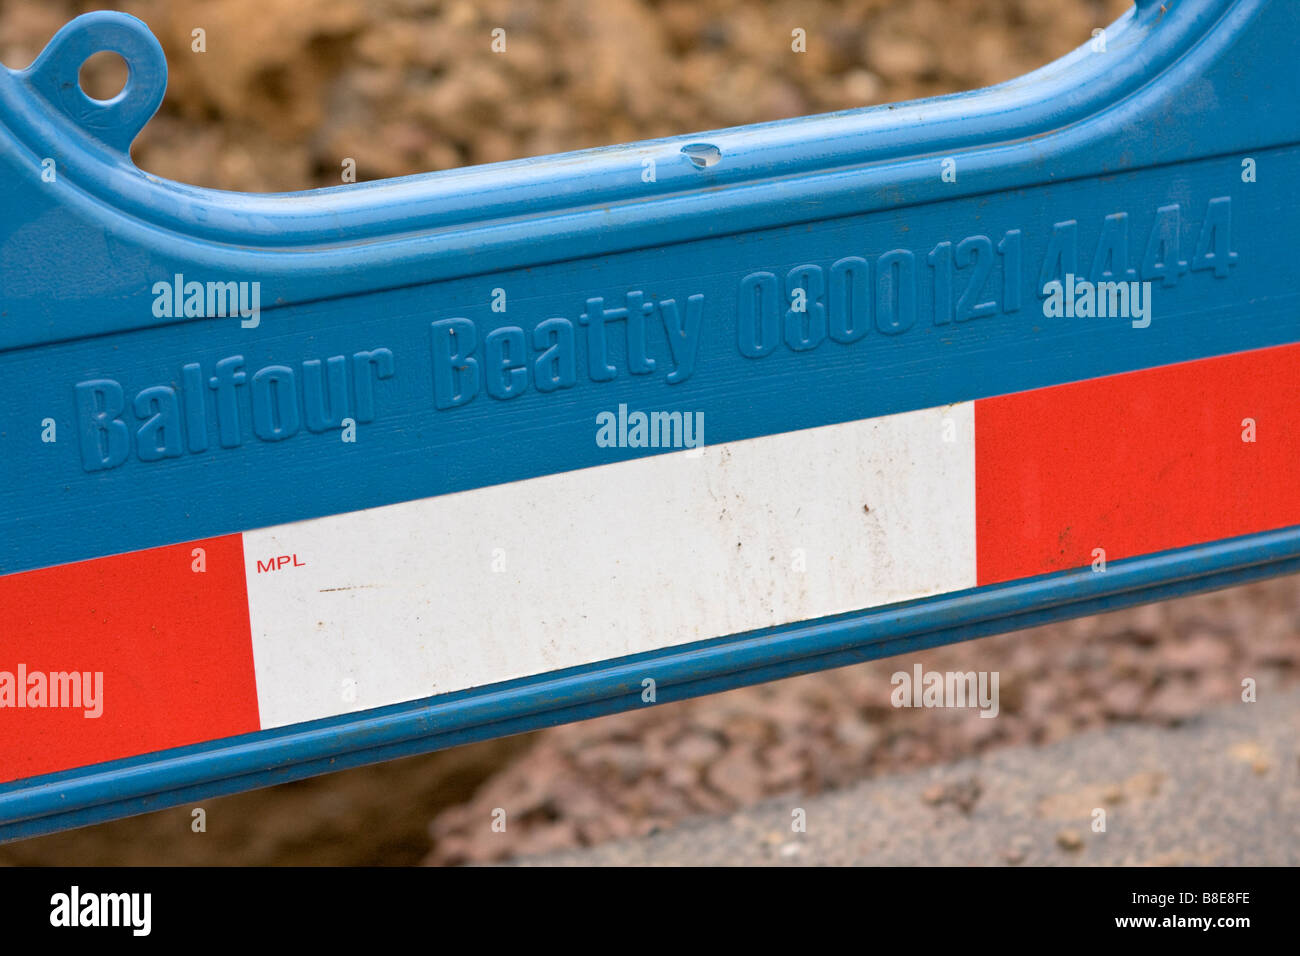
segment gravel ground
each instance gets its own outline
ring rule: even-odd
[[[696,821],[646,839],[610,842],[598,848],[525,858],[525,865],[1148,865],[1300,865],[1300,746],[1294,734],[1300,723],[1300,689],[1279,692],[1265,686],[1257,704],[1237,703],[1203,713],[1174,731],[1130,724],[1070,737],[1046,748],[1010,748],[922,771],[885,777],[804,801],[768,800],[723,819]],[[804,831],[793,830],[798,811],[803,812]]]
[[[256,192],[338,184],[341,159],[355,157],[359,179],[373,179],[950,92],[999,82],[1037,67],[1085,41],[1129,6],[1124,0],[814,0],[798,3],[721,0],[556,0],[550,3],[290,0],[141,0],[120,5],[148,22],[166,48],[171,69],[167,100],[134,148],[137,163],[153,173],[201,185]],[[1,863],[453,863],[494,861],[648,834],[702,814],[721,814],[784,794],[817,795],[882,775],[1127,724],[1176,725],[1237,696],[1243,675],[1284,684],[1300,675],[1300,579],[1291,578],[655,708],[208,802],[208,833],[192,834],[188,807],[0,848]],[[1001,675],[1002,717],[986,721],[966,712],[893,710],[888,675],[919,662],[928,670],[996,669]],[[0,0],[0,62],[24,67],[70,16],[96,5],[53,0]],[[495,807],[508,809],[507,833],[494,833],[488,822]],[[490,52],[490,30],[507,30],[506,53]],[[807,54],[790,51],[794,28],[807,32]],[[206,30],[206,53],[191,50],[195,28]],[[87,67],[88,82],[111,80],[110,70]]]
[[[870,777],[949,761],[1011,745],[1049,744],[1083,731],[1134,723],[1176,728],[1208,707],[1240,699],[1243,678],[1277,687],[1300,676],[1300,589],[1288,578],[966,643],[563,727],[540,734],[532,748],[491,777],[472,799],[439,815],[430,828],[436,844],[427,862],[441,864],[502,859],[654,832],[693,816],[731,811],[776,794],[814,795]],[[891,675],[918,665],[926,671],[998,671],[1001,711],[995,719],[981,718],[975,710],[893,708]],[[495,808],[507,809],[506,833],[491,828]]]

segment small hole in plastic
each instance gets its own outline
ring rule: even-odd
[[[82,91],[91,99],[102,102],[111,100],[123,91],[129,76],[129,69],[125,61],[119,54],[109,51],[102,51],[92,55],[85,60],[80,68],[78,80]]]
[[[697,168],[711,167],[721,159],[721,152],[719,148],[711,144],[703,143],[696,143],[683,146],[681,152],[685,154]]]

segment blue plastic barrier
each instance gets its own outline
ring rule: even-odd
[[[1300,222],[1295,184],[1300,176],[1300,5],[1284,0],[1150,0],[1065,59],[999,87],[949,97],[285,196],[226,193],[161,180],[134,167],[128,147],[163,100],[167,63],[147,27],[126,14],[88,13],[66,26],[27,71],[0,71],[0,602],[0,839],[18,838],[442,747],[1300,570],[1300,435],[1285,410],[1300,399]],[[55,713],[54,678],[36,704],[30,674],[102,674],[101,716]],[[91,101],[76,80],[81,63],[101,49],[122,54],[131,76],[116,99]]]

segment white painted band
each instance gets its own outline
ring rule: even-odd
[[[395,703],[691,642],[973,587],[976,581],[974,405],[963,403],[633,460],[244,533],[243,540],[261,725],[268,728]],[[274,571],[264,570],[276,556],[295,556]]]

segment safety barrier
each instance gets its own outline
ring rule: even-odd
[[[167,63],[147,27],[127,15],[92,12],[69,23],[27,71],[0,70],[0,612],[0,838],[11,839],[456,744],[1300,570],[1300,222],[1295,182],[1300,178],[1300,5],[1282,0],[1144,0],[1095,42],[1025,78],[956,96],[382,182],[268,197],[193,188],[140,172],[127,150],[163,98]],[[81,62],[100,49],[122,54],[131,77],[112,101],[90,100],[76,80]]]

